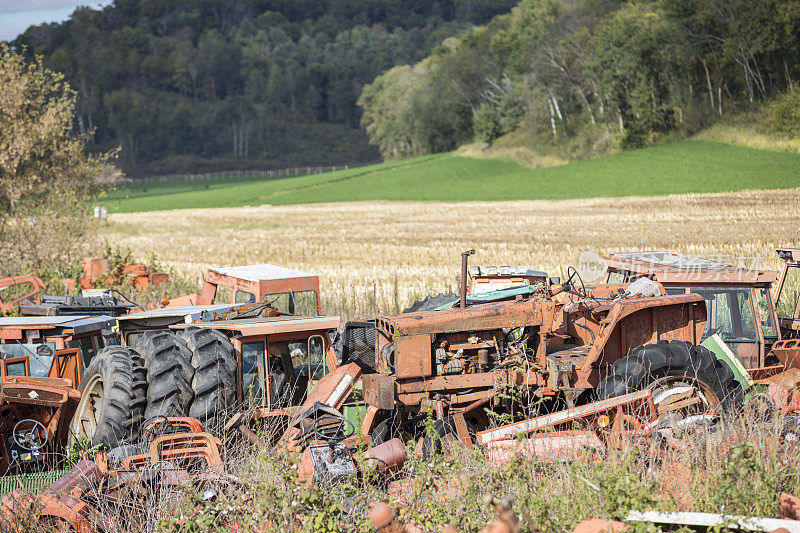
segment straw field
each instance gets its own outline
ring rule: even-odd
[[[754,258],[761,258],[762,268],[777,268],[776,246],[800,246],[800,189],[788,189],[660,197],[481,203],[430,203],[381,202],[177,210],[144,213],[114,214],[100,232],[113,246],[128,247],[141,260],[152,254],[170,270],[198,280],[206,267],[268,262],[320,274],[323,312],[351,318],[398,311],[425,294],[457,290],[461,250],[477,249],[472,265],[527,265],[559,275],[585,250],[608,251],[647,249],[664,249],[734,261],[743,258],[750,267]]]

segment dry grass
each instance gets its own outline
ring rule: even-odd
[[[777,268],[776,246],[800,246],[800,189],[660,197],[483,203],[359,203],[205,209],[113,215],[101,232],[113,245],[128,247],[141,259],[153,253],[160,262],[198,280],[207,266],[269,262],[320,274],[324,312],[351,317],[398,311],[425,294],[457,290],[460,252],[473,247],[478,251],[472,263],[486,265],[530,265],[558,275],[585,250],[610,251],[645,249],[664,249],[706,256],[721,254],[731,257],[762,257],[764,268]]]
[[[483,142],[478,142],[460,146],[454,153],[456,155],[473,158],[508,159],[514,160],[532,168],[543,168],[568,164],[568,160],[557,156],[540,154],[524,146],[505,146],[489,145]]]
[[[760,149],[796,153],[800,153],[800,140],[777,135],[768,135],[756,130],[754,126],[718,123],[693,136],[693,140],[701,140],[714,141],[741,146]]]

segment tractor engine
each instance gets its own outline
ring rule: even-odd
[[[523,301],[486,304],[465,309],[456,309],[433,312],[412,313],[381,318],[376,321],[376,370],[382,374],[394,376],[399,380],[486,373],[502,366],[525,360],[533,361],[541,339],[539,333],[544,317],[552,316],[552,303],[545,300],[531,299]]]

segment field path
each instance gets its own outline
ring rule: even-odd
[[[543,201],[446,203],[418,202],[370,202],[197,209],[111,215],[102,235],[113,244],[130,248],[138,258],[154,254],[158,260],[183,273],[199,277],[207,266],[269,262],[316,272],[321,276],[324,308],[329,312],[355,315],[398,310],[423,294],[456,289],[460,251],[475,247],[474,265],[528,265],[557,274],[576,262],[581,250],[610,251],[644,249],[665,249],[706,256],[721,255],[730,260],[760,261],[765,268],[777,268],[776,246],[800,246],[800,188],[733,193]]]

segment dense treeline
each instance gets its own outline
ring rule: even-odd
[[[79,94],[78,129],[96,132],[92,142],[97,150],[121,145],[120,164],[133,172],[260,165],[271,167],[375,160],[379,157],[359,125],[361,112],[356,103],[364,85],[392,66],[417,62],[443,41],[512,8],[514,0],[412,0],[199,0],[118,0],[101,11],[80,7],[66,23],[31,27],[13,45],[44,56],[45,66],[63,73]]]
[[[394,158],[449,149],[476,138],[490,143],[501,136],[538,149],[555,145],[568,157],[584,157],[628,146],[641,146],[680,132],[693,132],[722,117],[751,108],[784,91],[791,91],[800,69],[800,0],[522,0],[510,13],[499,15],[486,25],[447,40],[428,57],[412,66],[396,66],[365,87],[359,102],[364,108],[363,124],[385,158]],[[800,99],[795,97],[784,105],[790,110]]]

